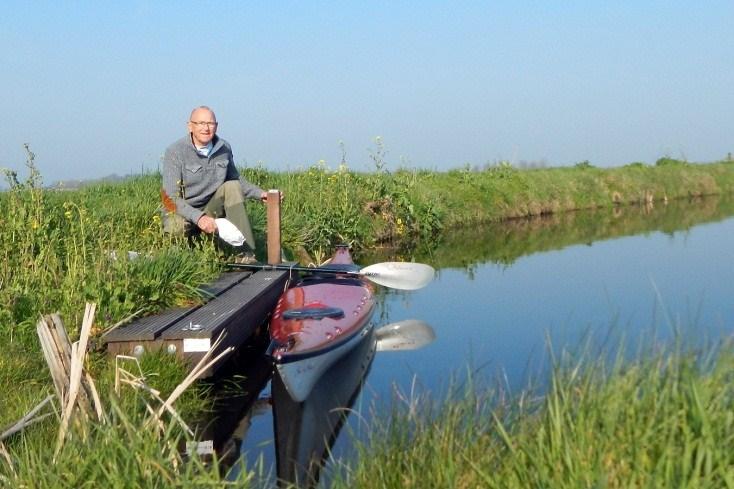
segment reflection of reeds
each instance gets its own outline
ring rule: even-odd
[[[621,193],[617,191],[613,191],[612,194],[612,201],[615,205],[619,205],[623,203],[624,201],[623,197]]]
[[[558,249],[573,245],[656,231],[670,233],[687,229],[696,224],[715,221],[734,215],[734,197],[726,196],[714,196],[687,201],[677,200],[658,206],[650,205],[620,206],[609,209],[599,209],[548,215],[533,218],[515,219],[473,228],[458,229],[446,234],[442,241],[441,246],[431,252],[431,263],[438,267],[462,267],[472,264],[487,262],[508,264],[525,255]]]

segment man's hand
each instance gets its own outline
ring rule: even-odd
[[[261,194],[260,199],[263,203],[267,203],[268,193],[267,191],[263,191]],[[282,203],[284,199],[284,193],[282,192],[280,192],[280,202]]]
[[[202,215],[197,222],[197,226],[204,232],[208,234],[214,233],[218,229],[215,221],[213,218],[206,215]]]

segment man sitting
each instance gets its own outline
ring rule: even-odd
[[[209,234],[217,232],[216,218],[225,217],[240,230],[246,240],[238,261],[245,263],[255,262],[255,241],[244,205],[244,198],[266,200],[267,193],[240,176],[235,166],[230,144],[216,135],[218,125],[214,112],[206,106],[199,106],[192,111],[187,125],[188,134],[168,147],[164,155],[162,196],[164,211],[163,222],[164,232],[179,235],[190,236],[201,231]]]

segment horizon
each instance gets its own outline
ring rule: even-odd
[[[166,147],[185,133],[185,124],[192,107],[208,104],[217,114],[220,136],[232,144],[236,165],[283,171],[308,167],[321,162],[334,169],[345,157],[350,169],[369,172],[374,166],[369,154],[378,150],[374,138],[381,137],[388,171],[404,167],[443,171],[506,161],[514,165],[568,166],[584,161],[603,168],[638,162],[653,164],[661,156],[701,163],[724,160],[731,151],[734,66],[729,33],[734,11],[732,2],[714,1],[703,5],[660,1],[640,3],[562,2],[422,3],[280,2],[275,4],[132,2],[120,4],[25,2],[11,0],[0,21],[0,37],[9,47],[0,56],[5,72],[0,87],[9,96],[0,129],[7,139],[0,149],[0,167],[26,173],[23,143],[29,143],[44,182],[90,179],[156,169]],[[208,11],[209,27],[191,30],[191,16]]]

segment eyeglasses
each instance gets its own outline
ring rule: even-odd
[[[210,128],[216,127],[219,124],[216,122],[196,121],[188,121],[192,124],[196,126],[201,127],[207,126]]]

